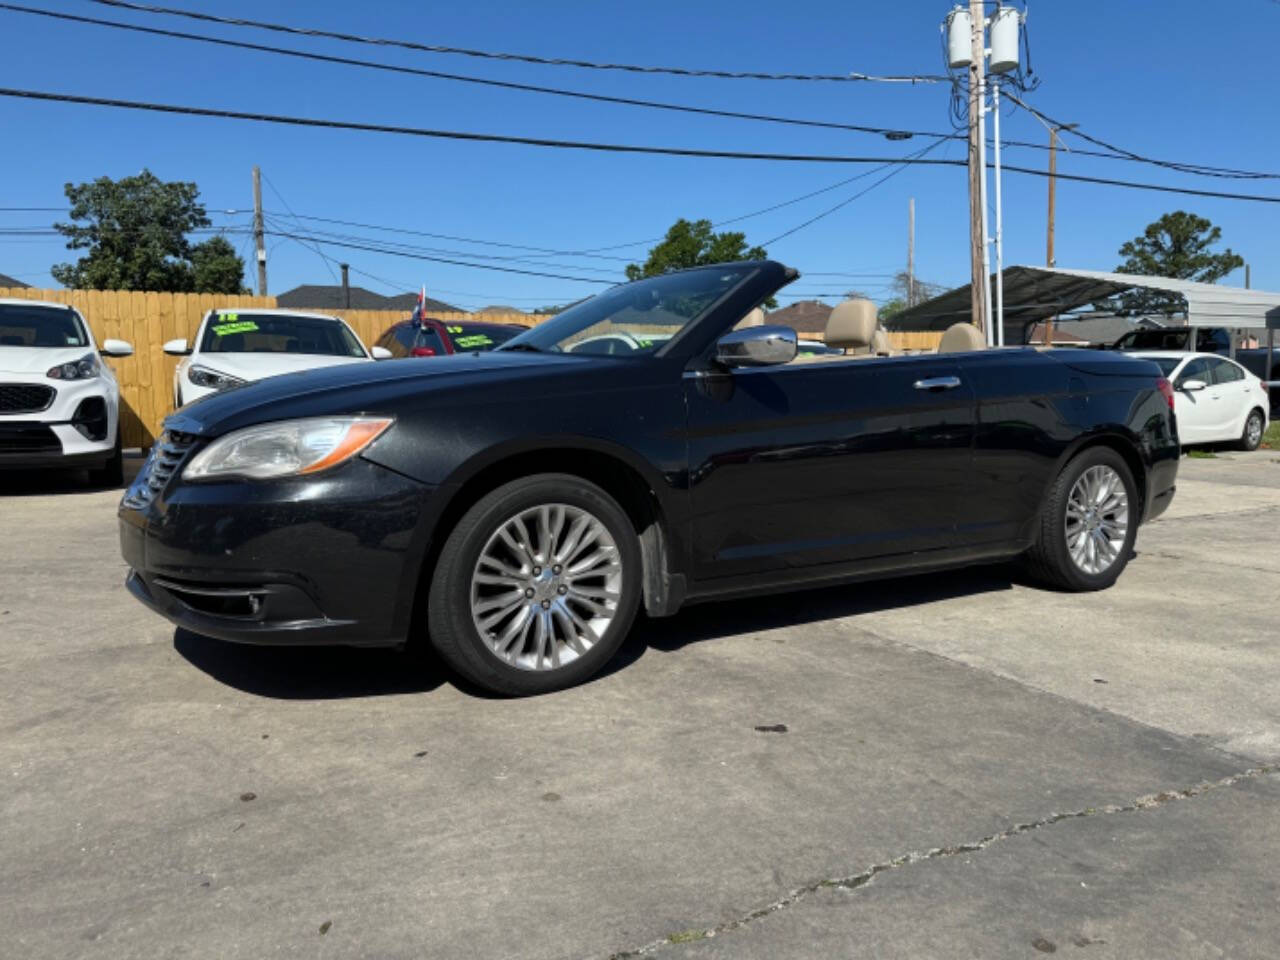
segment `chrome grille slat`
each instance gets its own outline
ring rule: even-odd
[[[138,509],[146,505],[166,486],[185,459],[196,439],[195,435],[166,432],[158,439],[134,482],[123,499],[123,504],[132,509]]]

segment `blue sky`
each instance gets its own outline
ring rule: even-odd
[[[284,211],[562,250],[579,250],[660,236],[677,216],[725,220],[829,185],[863,170],[846,166],[618,155],[293,128],[0,98],[0,206],[58,206],[64,183],[151,170],[163,179],[196,181],[211,212],[251,207],[250,167],[259,163],[268,179],[263,205],[287,231]],[[750,151],[898,156],[921,148],[927,140],[892,143],[873,135],[675,114],[324,65],[0,12],[6,50],[0,86],[469,131]],[[939,73],[939,24],[949,5],[939,2],[644,3],[306,3],[223,1],[206,7],[219,13],[428,43],[619,62],[778,72]],[[1046,113],[1137,152],[1164,158],[1258,170],[1280,170],[1274,39],[1280,32],[1280,2],[1243,0],[1219,9],[1200,0],[1074,4],[1037,1],[1029,16],[1033,66],[1043,82],[1029,101]],[[488,77],[737,110],[919,130],[949,130],[947,87],[680,78],[538,66],[293,38],[115,10],[79,0],[31,0],[48,9]],[[963,168],[907,168],[844,209],[770,246],[769,254],[810,274],[793,285],[794,296],[856,286],[883,300],[885,276],[905,266],[908,197],[916,197],[917,275],[952,286],[968,279],[966,182]],[[1058,182],[1057,261],[1062,266],[1111,270],[1121,244],[1167,210],[1191,209],[1222,227],[1224,241],[1252,264],[1254,287],[1280,290],[1279,206]],[[386,293],[426,283],[430,294],[465,307],[501,302],[526,307],[578,298],[602,285],[435,264],[331,247],[327,254],[353,265],[352,281]],[[1046,183],[1007,173],[1004,182],[1006,262],[1040,264],[1045,256]],[[1280,184],[1191,177],[1144,165],[1059,154],[1059,171],[1280,196]],[[0,237],[0,272],[49,287],[48,266],[71,257],[58,238],[20,239]],[[322,257],[294,241],[269,236],[270,291],[333,281]],[[872,182],[873,177],[736,225],[754,243],[774,237]],[[623,261],[546,255],[510,266],[605,279],[620,278]],[[1037,120],[1021,110],[1004,116],[1005,137],[1044,142],[1047,133]],[[445,240],[399,237],[418,246],[473,254],[521,255],[516,251]],[[0,226],[48,225],[52,214],[0,212]],[[1008,147],[1005,162],[1044,167],[1045,152]],[[947,143],[930,155],[963,159],[963,143]],[[217,226],[244,225],[248,214],[213,214]],[[398,239],[370,231],[312,225],[380,239]],[[644,257],[644,244],[609,253]],[[881,275],[851,278],[813,276],[822,273]],[[1243,285],[1243,270],[1222,282]],[[247,254],[246,237],[230,237]]]

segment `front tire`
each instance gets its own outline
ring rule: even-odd
[[[541,474],[515,480],[491,492],[471,507],[449,534],[432,575],[427,618],[431,642],[443,659],[461,676],[490,692],[513,696],[544,693],[581,683],[599,671],[614,655],[634,621],[642,587],[640,547],[632,523],[616,501],[601,488],[579,477],[561,474]]]
[[[1237,443],[1238,448],[1244,451],[1252,451],[1257,450],[1263,437],[1265,420],[1262,410],[1256,408],[1251,411],[1246,419],[1240,440]]]
[[[1024,555],[1024,565],[1034,578],[1054,587],[1074,592],[1101,590],[1111,586],[1123,571],[1132,553],[1140,512],[1136,485],[1125,459],[1108,447],[1090,447],[1069,461],[1055,481],[1041,512],[1036,544]]]

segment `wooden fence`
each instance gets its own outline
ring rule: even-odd
[[[19,298],[72,304],[86,319],[99,343],[110,337],[130,341],[135,351],[132,357],[106,359],[115,372],[121,388],[121,426],[124,446],[148,448],[160,431],[162,420],[173,408],[173,378],[178,359],[162,353],[163,342],[178,338],[193,339],[206,312],[215,308],[275,308],[275,297],[97,291],[44,290],[31,288],[0,289],[0,298]],[[389,326],[408,317],[405,311],[339,310],[318,312],[341,315],[370,347]],[[441,320],[480,320],[529,326],[544,318],[522,314],[500,314],[432,313]],[[888,336],[895,349],[933,350],[937,346],[941,333],[890,332]]]

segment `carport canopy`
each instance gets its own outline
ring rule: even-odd
[[[1024,333],[1032,324],[1138,287],[1180,294],[1187,304],[1187,325],[1264,328],[1268,311],[1280,308],[1280,293],[1217,285],[1180,279],[1072,269],[1038,267],[1018,265],[1003,271],[1005,343],[1024,343]],[[940,331],[959,321],[971,321],[971,285],[967,284],[896,314],[886,325],[891,330],[914,331]],[[995,301],[995,275],[991,277],[993,305]]]

